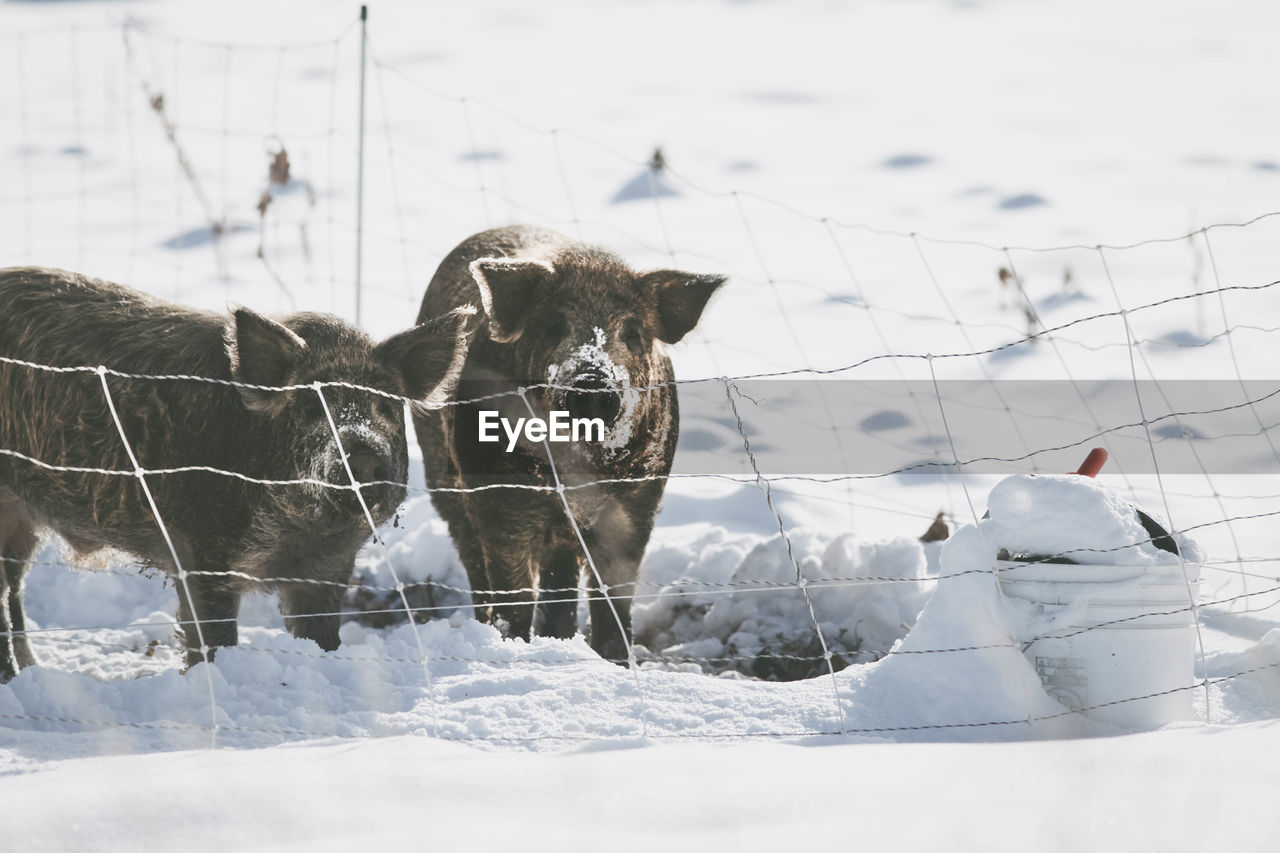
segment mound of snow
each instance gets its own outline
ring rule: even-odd
[[[853,663],[877,660],[910,630],[931,586],[924,546],[912,538],[875,543],[801,528],[766,539],[727,532],[721,526],[704,524],[687,533],[659,532],[642,564],[632,615],[637,651],[647,666],[689,671],[734,672],[766,679],[795,680],[829,671],[822,651],[825,640],[837,670]],[[444,524],[424,497],[404,505],[398,525],[380,531],[383,544],[368,545],[357,559],[355,581],[347,600],[357,622],[378,628],[404,621],[403,605],[395,588],[398,577],[418,621],[471,613],[470,585]],[[795,584],[797,564],[809,594]]]
[[[769,538],[732,532],[709,523],[658,529],[642,569],[633,622],[643,661],[638,673],[602,661],[582,638],[511,640],[467,617],[468,585],[443,525],[423,498],[406,506],[401,521],[361,554],[361,579],[379,589],[354,592],[394,593],[396,578],[433,597],[432,613],[451,617],[381,628],[349,620],[342,628],[343,647],[330,654],[286,634],[274,613],[268,626],[242,620],[240,647],[221,649],[215,663],[180,672],[182,652],[172,638],[172,591],[158,578],[132,577],[127,565],[81,574],[43,567],[32,575],[32,607],[55,631],[34,635],[44,667],[29,668],[0,689],[0,750],[30,758],[183,748],[207,743],[214,713],[222,744],[253,746],[323,737],[360,738],[429,732],[477,744],[551,748],[581,740],[838,734],[899,740],[1005,740],[1111,731],[1069,711],[1046,694],[1020,646],[1033,624],[1027,604],[1002,596],[992,570],[1000,545],[1043,550],[1124,545],[1146,559],[1165,559],[1128,542],[1133,509],[1086,478],[1010,477],[992,491],[992,517],[960,530],[944,543],[874,542],[802,527]],[[1258,698],[1279,646],[1273,637],[1246,658],[1214,661],[1210,673],[1262,666],[1259,677],[1212,688],[1240,722],[1266,715]],[[829,676],[814,619],[840,672]],[[705,671],[765,678],[706,678]],[[117,627],[89,629],[105,616]],[[216,710],[208,705],[211,676]],[[768,681],[821,676],[784,684]],[[1187,555],[1199,550],[1184,538]]]
[[[717,673],[734,672],[768,679],[793,680],[829,671],[822,652],[824,639],[836,668],[880,658],[910,629],[931,588],[927,549],[936,554],[938,548],[909,538],[877,543],[800,528],[768,538],[731,533],[716,525],[702,524],[689,531],[659,531],[642,564],[633,611],[633,631],[640,655],[647,666]],[[405,621],[404,607],[394,588],[398,576],[418,620],[471,615],[470,585],[446,529],[425,497],[407,503],[397,524],[380,531],[384,544],[371,544],[361,552],[348,602],[358,623],[381,628]],[[806,584],[807,594],[796,584],[797,564]]]
[[[405,584],[404,594],[418,621],[450,617],[457,612],[472,616],[471,585],[454,547],[445,522],[436,513],[428,497],[423,496],[411,500],[402,506],[393,524],[379,530],[379,542],[369,542],[358,555],[346,604],[360,623],[375,627],[397,624],[405,620],[404,604],[395,588],[397,582]]]
[[[1067,554],[1074,560],[1098,564],[1149,565],[1179,562],[1176,555],[1154,548],[1133,507],[1095,480],[1080,476],[1014,475],[999,482],[989,496],[990,517],[959,529],[943,546],[936,588],[909,634],[886,659],[857,669],[852,679],[862,722],[882,720],[886,731],[925,731],[961,728],[989,729],[992,737],[1012,737],[1017,729],[1030,737],[1053,737],[1108,732],[1113,728],[1070,712],[1044,691],[1036,671],[1021,649],[1044,629],[1046,616],[1037,605],[1002,595],[994,570],[999,549],[1040,555]],[[1193,540],[1179,535],[1178,546],[1187,560],[1202,560],[1205,554]]]
[[[988,498],[989,518],[980,525],[991,543],[1014,554],[1063,555],[1075,562],[1092,564],[1143,565],[1178,562],[1178,556],[1156,547],[1139,519],[1136,508],[1115,492],[1093,478],[1075,475],[1040,475],[1020,474],[1005,478],[993,488]],[[1191,539],[1175,534],[1180,551],[1188,561],[1203,561],[1204,555]]]
[[[176,612],[177,598],[172,582],[157,570],[144,567],[124,554],[104,551],[78,562],[60,539],[54,539],[37,553],[25,580],[25,598],[28,617],[38,626],[74,626],[88,628],[96,626],[119,626],[145,618],[154,611]]]
[[[684,557],[685,565],[678,578],[663,582],[656,595],[638,600],[633,613],[635,639],[659,665],[684,662],[711,672],[736,672],[769,679],[792,680],[827,672],[822,641],[830,651],[835,669],[881,657],[910,629],[930,589],[924,545],[909,538],[880,543],[860,542],[849,534],[837,536],[796,528],[785,538],[779,534],[754,545],[714,528],[681,553],[659,548],[645,564],[655,570],[641,578],[673,574],[670,567]],[[804,590],[797,583],[797,570],[805,583]]]

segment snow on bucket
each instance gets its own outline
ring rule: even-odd
[[[1194,601],[1198,593],[1202,553],[1192,540],[1170,534],[1151,517],[1091,479],[1106,461],[1106,452],[1096,448],[1077,473],[1085,477],[1016,475],[999,484],[989,498],[989,529],[1001,546],[995,566],[999,587],[1006,597],[1035,605],[1022,637],[1026,659],[1034,666],[1047,693],[1066,706],[1090,718],[1128,728],[1148,728],[1191,718],[1196,644]]]
[[[1066,707],[1082,711],[1090,718],[1128,728],[1155,727],[1192,717],[1195,650],[1195,622],[1189,594],[1196,595],[1199,583],[1199,564],[1186,563],[1187,580],[1179,563],[1147,566],[1093,565],[996,561],[1000,589],[1006,596],[1034,603],[1044,618],[1036,620],[1038,638],[1024,648],[1024,654],[1037,671],[1045,691]]]

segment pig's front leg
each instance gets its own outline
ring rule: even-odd
[[[472,519],[483,556],[483,582],[489,583],[489,590],[474,591],[477,577],[471,577],[477,617],[496,625],[503,623],[505,637],[529,640],[532,631],[536,561],[547,536],[546,512],[538,500],[500,489],[469,494]]]
[[[608,591],[602,591],[595,576],[588,578],[590,626],[589,638],[592,649],[604,659],[626,666],[631,635],[631,606],[637,591],[636,583],[647,536],[633,538],[620,542],[603,539],[590,530],[585,536],[596,567]]]
[[[176,582],[179,601],[178,620],[186,648],[186,664],[188,668],[206,660],[201,650],[201,643],[208,647],[211,660],[217,647],[237,645],[238,639],[237,622],[240,598],[240,591],[229,583],[227,577],[190,574]]]
[[[334,651],[340,644],[339,636],[340,612],[343,589],[339,586],[327,584],[283,583],[278,586],[280,607],[287,628],[293,636],[313,640],[325,651]]]
[[[487,560],[489,577],[500,578],[498,589],[490,598],[490,624],[504,623],[505,637],[531,640],[533,612],[535,601],[529,570],[530,561],[527,555],[511,555],[494,548]]]
[[[537,601],[537,618],[534,629],[537,635],[565,639],[572,638],[577,630],[577,607],[579,576],[581,561],[581,547],[575,544],[549,549],[544,556],[539,574],[539,589]]]
[[[589,635],[591,648],[604,659],[623,666],[628,666],[628,653],[631,631],[631,621],[632,585],[628,584],[620,588],[612,586],[606,598],[596,586],[589,589],[590,601],[589,605],[590,623]]]

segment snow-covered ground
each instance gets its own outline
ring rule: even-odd
[[[172,849],[342,849],[374,843],[627,849],[891,844],[904,849],[1274,849],[1280,695],[1280,476],[1273,434],[1278,216],[1280,7],[1258,0],[1218,4],[949,2],[622,2],[375,4],[370,11],[363,296],[354,294],[359,7],[342,2],[272,3],[0,2],[0,263],[61,265],[203,306],[334,310],[382,336],[406,326],[439,259],[468,233],[513,221],[534,222],[613,247],[639,267],[675,266],[732,277],[674,361],[681,380],[844,368],[815,399],[806,375],[741,381],[738,402],[757,462],[773,478],[765,501],[730,410],[693,402],[707,386],[688,386],[679,472],[671,482],[642,571],[635,616],[639,671],[603,663],[583,640],[512,642],[469,618],[468,583],[415,470],[400,521],[360,555],[352,606],[394,609],[393,579],[436,582],[420,603],[443,617],[421,625],[347,621],[337,653],[289,637],[269,596],[245,601],[239,646],[184,674],[173,638],[173,587],[117,555],[90,572],[70,568],[58,542],[44,548],[27,584],[39,666],[0,687],[0,847],[129,850],[160,837]],[[1021,645],[1065,625],[1000,592],[991,572],[997,548],[1038,556],[1070,551],[1079,562],[1200,572],[1195,668],[1185,674],[1186,721],[1128,731],[1072,713],[1047,694]],[[1135,505],[1182,535],[1183,562],[1141,540]],[[991,457],[967,475],[893,474],[897,461]],[[1096,443],[1116,455],[1098,481],[1061,478]],[[940,510],[963,528],[945,545],[917,541]],[[1113,390],[1136,379],[1144,410],[1118,409]],[[267,167],[283,147],[291,180],[270,185]],[[1045,402],[1022,393],[1012,379],[1051,389]],[[659,146],[667,168],[652,176],[645,165]]]

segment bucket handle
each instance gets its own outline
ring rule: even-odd
[[[1152,544],[1157,548],[1176,555],[1180,553],[1176,543],[1166,530],[1157,522],[1142,510],[1135,507],[1136,514],[1144,529],[1151,538]],[[1075,474],[1095,478],[1110,457],[1104,448],[1096,447],[1091,450]]]

